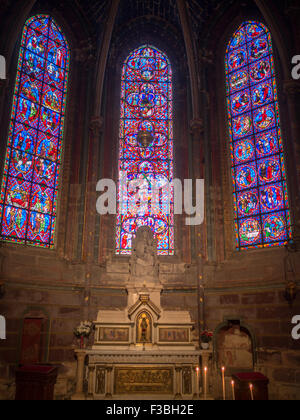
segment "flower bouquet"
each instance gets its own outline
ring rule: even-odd
[[[84,347],[84,338],[88,338],[90,335],[93,329],[93,323],[88,321],[82,321],[79,326],[74,329],[74,334],[79,340],[80,338],[80,348],[83,349]]]
[[[200,334],[201,341],[201,345],[203,349],[208,350],[209,348],[209,344],[212,340],[213,336],[213,332],[206,330]]]

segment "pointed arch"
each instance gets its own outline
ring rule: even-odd
[[[54,248],[55,229],[57,210],[57,199],[59,183],[66,102],[70,56],[70,50],[64,34],[52,17],[45,15],[37,15],[30,18],[25,24],[23,29],[13,101],[1,193],[0,210],[1,223],[0,238],[3,240],[23,244],[48,248]]]
[[[131,254],[132,242],[138,228],[142,226],[149,226],[157,238],[158,248],[158,255],[174,255],[174,231],[173,192],[166,191],[166,186],[173,181],[173,156],[172,75],[171,65],[166,55],[152,46],[144,45],[131,53],[124,64],[122,74],[119,152],[119,185],[116,242],[116,254],[125,255]],[[151,141],[148,147],[142,148],[137,138],[144,135],[150,137]],[[129,183],[133,192],[127,194]],[[154,185],[159,190],[157,195],[154,191]],[[132,186],[132,181],[136,182],[136,187]]]
[[[226,65],[227,97],[234,197],[236,242],[237,250],[285,245],[291,239],[291,225],[283,144],[280,120],[276,78],[271,35],[268,29],[262,23],[249,21],[243,23],[235,33],[231,39],[226,52]]]

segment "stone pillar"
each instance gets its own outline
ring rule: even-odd
[[[180,366],[176,366],[175,369],[175,377],[176,379],[175,383],[176,389],[175,400],[181,400],[182,398],[182,367]]]
[[[206,239],[204,226],[195,226],[195,240],[197,268],[198,299],[199,334],[199,346],[200,344],[200,333],[205,329],[204,310],[204,296],[203,277],[204,265],[205,243]],[[196,179],[204,179],[205,164],[204,149],[204,123],[202,119],[191,120],[190,129],[193,141],[193,177]]]
[[[294,226],[293,231],[294,239],[298,242],[300,242],[300,162],[300,142],[299,138],[300,134],[300,124],[299,120],[300,102],[300,81],[289,80],[284,83],[284,91],[289,111],[290,122],[291,138],[292,142],[289,155],[289,161],[288,176],[290,180],[289,185],[291,190],[290,195],[291,205],[293,205],[294,213]],[[296,181],[294,178],[293,174],[296,174]]]
[[[113,380],[112,376],[113,372],[113,367],[111,366],[107,366],[106,369],[106,393],[105,397],[106,399],[110,399],[112,398],[113,390],[112,392]]]
[[[210,362],[211,352],[209,351],[203,351],[201,356],[202,360],[202,367],[201,371],[202,381],[202,395],[204,399],[204,368],[207,367],[207,382],[206,380],[207,386],[207,399],[211,399],[210,390],[210,381],[211,373]]]
[[[83,259],[90,264],[94,262],[94,241],[96,217],[99,217],[96,212],[96,205],[97,197],[96,186],[98,181],[99,163],[100,138],[103,127],[103,119],[101,118],[93,117],[90,123],[89,138],[89,153],[87,173],[86,198],[85,207],[85,220],[83,241]]]
[[[94,253],[95,249],[95,232],[96,220],[99,216],[96,211],[97,194],[96,187],[99,180],[98,175],[100,164],[99,159],[100,143],[103,124],[103,119],[95,117],[91,119],[89,129],[89,151],[87,171],[84,214],[85,216],[83,235],[82,257],[86,264],[85,286],[83,308],[83,314],[86,319],[90,319],[90,313],[91,275],[92,267],[95,257]]]
[[[88,397],[91,398],[93,397],[95,390],[95,366],[93,365],[94,366],[89,366],[88,379]]]
[[[76,389],[76,393],[72,396],[72,400],[85,400],[85,395],[83,391],[84,375],[84,367],[85,359],[87,354],[85,351],[79,350],[77,352],[76,350],[77,362],[77,368]]]
[[[294,36],[294,42],[295,46],[298,46],[300,41],[300,30],[299,26],[300,10],[300,5],[298,0],[286,0],[285,5],[285,13],[290,21]],[[299,54],[299,51],[294,51],[298,54]]]
[[[5,293],[5,285],[3,281],[0,281],[0,299],[3,298],[3,297]],[[1,262],[1,257],[0,260]]]
[[[1,96],[4,95],[5,90],[8,86],[8,79],[0,79],[0,92]]]

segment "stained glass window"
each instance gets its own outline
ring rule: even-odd
[[[174,230],[173,189],[166,198],[163,186],[173,181],[173,137],[172,114],[172,71],[168,59],[164,54],[153,47],[146,45],[132,52],[123,66],[121,94],[121,111],[119,161],[120,181],[123,176],[124,182],[119,183],[116,246],[116,253],[122,255],[131,254],[132,242],[138,228],[144,226],[149,226],[158,240],[158,255],[174,255]],[[139,189],[140,200],[133,197],[129,193],[124,200],[121,196],[131,180],[140,180]],[[150,135],[152,140],[146,149],[138,140],[139,135]],[[159,193],[159,199],[153,203],[153,185],[162,187]],[[167,211],[167,201],[171,205]]]
[[[66,100],[70,53],[67,42],[60,29],[51,17],[38,15],[31,18],[27,21],[24,27],[19,57],[14,96],[10,123],[9,134],[1,193],[0,207],[1,211],[1,228],[0,239],[18,243],[43,247],[52,248],[54,244],[57,199],[62,147],[64,119]]]
[[[291,227],[282,135],[280,121],[276,80],[271,35],[265,26],[256,22],[245,22],[236,32],[230,41],[226,54],[227,99],[228,105],[232,166],[232,173],[234,188],[235,218],[237,249],[244,249],[277,246],[287,243],[291,238]]]

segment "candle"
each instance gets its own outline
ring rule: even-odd
[[[233,401],[235,401],[235,382],[233,381],[231,382],[232,388]]]
[[[207,398],[207,373],[208,369],[206,366],[204,369],[204,400],[208,399]]]
[[[225,367],[222,367],[222,378],[223,394],[223,399],[224,401],[226,400],[226,396],[225,381]]]
[[[196,388],[197,398],[199,395],[199,372],[200,370],[198,366],[196,369],[197,378],[196,381]]]
[[[253,386],[251,383],[249,386],[250,387],[251,399],[253,401],[254,401]]]

